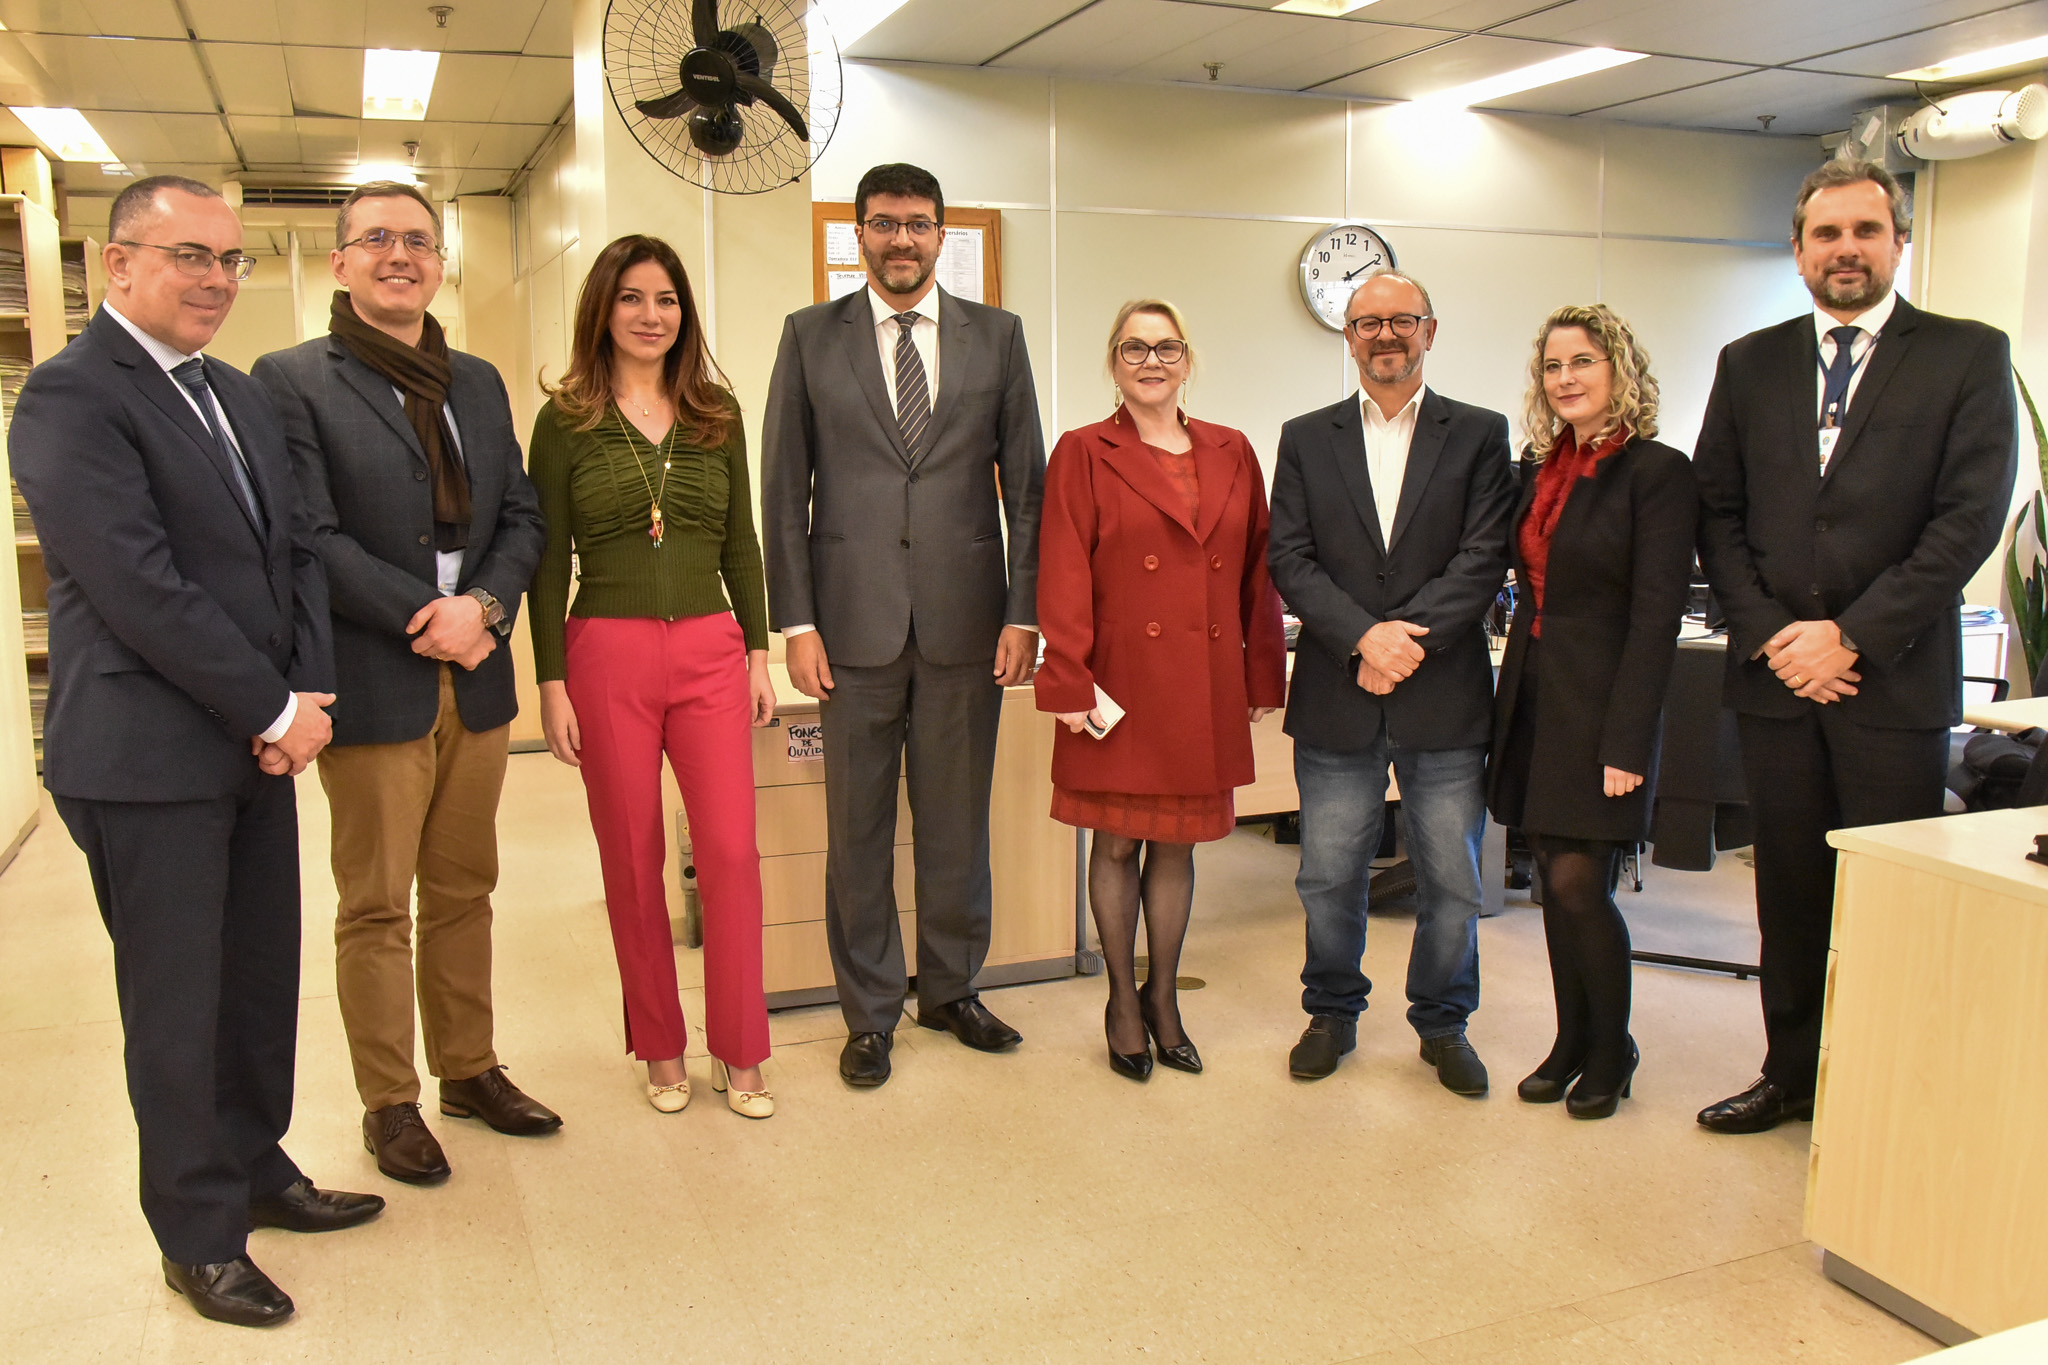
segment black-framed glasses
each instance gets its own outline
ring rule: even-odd
[[[1383,327],[1399,338],[1413,337],[1428,315],[1397,314],[1386,317],[1364,315],[1347,321],[1346,328],[1361,339],[1369,339],[1380,334]]]
[[[385,253],[395,245],[402,245],[409,256],[420,257],[431,254],[437,257],[443,255],[442,249],[429,234],[416,231],[400,233],[384,228],[372,228],[354,239],[341,243],[337,249],[360,245],[377,254]]]
[[[208,249],[190,244],[172,246],[117,238],[115,243],[129,247],[146,247],[167,252],[172,256],[174,265],[181,273],[194,278],[206,278],[217,262],[230,279],[238,282],[247,280],[255,269],[256,258],[240,251],[217,254]]]
[[[1580,355],[1568,361],[1547,360],[1542,364],[1541,371],[1545,379],[1554,379],[1567,372],[1574,378],[1580,377],[1593,367],[1603,364],[1611,363],[1611,358]]]
[[[898,220],[886,217],[876,216],[864,220],[863,226],[869,231],[885,238],[892,238],[901,230],[906,230],[916,240],[926,239],[941,226],[935,220],[923,218],[907,220]]]
[[[1172,365],[1184,358],[1187,349],[1185,342],[1179,339],[1169,338],[1153,344],[1148,344],[1136,338],[1129,338],[1118,344],[1117,354],[1127,364],[1134,367],[1143,365],[1154,355],[1162,365]]]

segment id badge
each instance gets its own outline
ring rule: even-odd
[[[1819,429],[1819,461],[1820,471],[1824,476],[1841,434],[1841,427],[1826,426]]]

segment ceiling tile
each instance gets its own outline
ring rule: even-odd
[[[108,35],[183,39],[185,33],[171,0],[0,0],[0,21],[11,31],[93,35]]]
[[[400,163],[410,159],[417,170],[460,168],[472,156],[484,128],[479,123],[449,123],[430,120],[420,123],[404,123],[382,120],[365,120],[361,125],[360,159],[365,162]],[[414,157],[403,145],[409,141],[418,143],[418,154]]]
[[[251,166],[296,165],[301,161],[301,148],[295,118],[251,115],[234,115],[229,119],[236,138]]]
[[[282,49],[275,46],[252,44],[204,43],[203,52],[215,75],[226,111],[230,114],[257,114],[287,116],[292,112],[292,93]]]
[[[490,126],[482,129],[471,159],[471,165],[497,170],[512,171],[523,165],[548,132],[546,127],[520,126]]]
[[[2038,0],[1977,17],[1814,59],[1801,65],[1841,73],[1877,76],[1928,66],[1946,60],[2048,34],[2048,0]],[[1970,79],[1979,82],[1991,74]],[[2038,58],[2032,65],[2038,70]]]
[[[1671,0],[1575,0],[1500,26],[1501,34],[1686,57],[1762,65],[1789,62],[1890,37],[1902,32],[1963,18],[1994,6],[1998,0],[1736,0],[1713,3],[1675,3]]]
[[[1550,59],[1567,51],[1555,45],[1488,36],[1467,36],[1374,67],[1357,75],[1321,86],[1319,91],[1406,101]]]
[[[368,47],[476,52],[518,52],[523,45],[543,7],[543,0],[455,0],[445,28],[438,27],[425,0],[356,0],[343,7],[364,15],[361,44]]]
[[[1219,79],[1222,84],[1289,90],[1306,89],[1444,41],[1442,32],[1349,22],[1345,20],[1269,12],[1248,14],[1234,23],[1180,45],[1123,73],[1127,78],[1206,81],[1205,62],[1221,61]]]
[[[552,124],[572,101],[572,61],[563,58],[523,56],[518,58],[514,73],[495,109],[488,115],[489,121],[499,123]]]
[[[1542,4],[1544,0],[1379,0],[1347,17],[1377,23],[1410,24],[1450,29],[1481,30],[1525,15]]]
[[[1576,115],[1745,73],[1755,68],[1652,56],[1636,62],[1507,96],[1476,107],[1524,112]]]
[[[132,167],[137,161],[155,165],[165,162],[235,163],[234,149],[217,116],[210,114],[155,114],[146,112],[92,111],[91,120],[119,157]]]
[[[1808,134],[1816,136],[1843,128],[1849,111],[1913,93],[1909,84],[1780,69],[1755,72],[1695,88],[1623,104],[1602,111],[1600,117],[1634,122],[1757,131],[1759,116],[1772,114],[1771,134]]]
[[[573,55],[573,0],[546,0],[522,49],[527,55],[569,57]]]
[[[363,62],[361,53],[318,47],[287,46],[284,51],[294,108],[300,112],[351,118],[359,117],[362,104]]]
[[[514,56],[467,53],[447,53],[440,60],[427,111],[430,120],[482,122],[489,120],[501,99],[520,59]]]
[[[364,121],[358,118],[310,117],[301,115],[296,121],[304,162],[309,167],[328,169],[336,167],[353,167],[358,160],[360,130]]]
[[[20,44],[45,70],[55,86],[49,97],[59,103],[84,108],[213,113],[213,101],[190,44],[183,41],[148,40],[19,34]]]
[[[366,47],[367,17],[363,5],[336,3],[332,0],[268,0],[276,14],[278,41],[299,45],[327,45],[354,48]]]
[[[1089,6],[1086,0],[912,0],[843,50],[843,55],[871,59],[889,59],[977,65]]]
[[[282,41],[278,7],[274,0],[183,0],[185,10],[192,20],[193,30],[202,41],[241,42],[276,45]]]
[[[470,168],[458,178],[455,191],[457,195],[476,194],[494,194],[504,190],[511,172],[505,170],[482,168]]]
[[[1010,68],[1058,70],[1061,74],[1116,76],[1184,45],[1241,22],[1244,14],[1224,5],[1177,5],[1170,0],[1102,0],[1005,55],[993,65]]]

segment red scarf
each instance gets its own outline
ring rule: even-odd
[[[1581,478],[1592,477],[1601,461],[1623,447],[1632,434],[1624,427],[1589,448],[1579,445],[1572,427],[1566,426],[1560,433],[1547,459],[1537,468],[1534,498],[1518,532],[1518,546],[1522,560],[1522,581],[1535,609],[1530,636],[1540,638],[1547,566],[1552,540],[1573,488]]]

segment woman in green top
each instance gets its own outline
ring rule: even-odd
[[[529,605],[545,738],[555,757],[581,769],[597,843],[623,993],[628,1050],[647,1063],[649,1103],[670,1114],[687,1104],[686,1044],[667,912],[660,765],[665,751],[683,795],[703,902],[706,1038],[718,1087],[736,1113],[765,1119],[775,1108],[758,1070],[769,1051],[761,957],[762,904],[749,727],[768,724],[776,699],[767,671],[765,594],[739,410],[706,346],[687,276],[673,249],[657,238],[629,235],[602,250],[580,291],[568,370],[536,420],[528,461],[549,531]],[[570,603],[572,563],[580,586]]]

